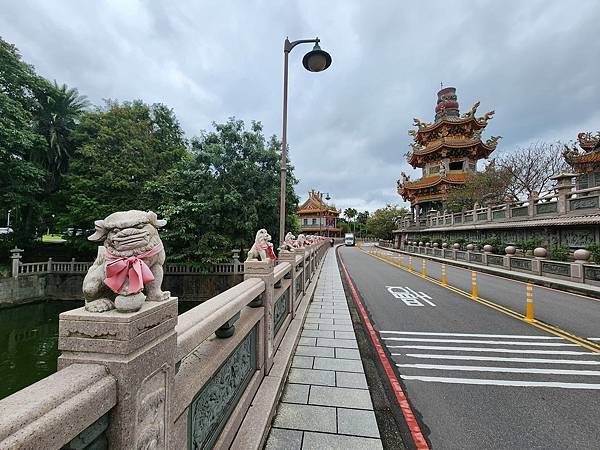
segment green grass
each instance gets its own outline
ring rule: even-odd
[[[61,234],[46,234],[42,236],[42,242],[45,243],[53,243],[51,244],[58,243],[62,243],[66,242],[66,241]]]

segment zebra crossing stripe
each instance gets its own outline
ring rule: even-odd
[[[496,345],[516,345],[539,346],[579,346],[576,344],[571,344],[552,342],[534,342],[512,341],[479,340],[461,339],[440,339],[418,338],[413,338],[405,337],[400,338],[396,337],[383,337],[384,340],[389,341],[403,341],[426,342],[449,343],[495,344]]]
[[[540,336],[518,335],[492,334],[483,334],[461,333],[426,332],[397,331],[380,331],[380,333],[394,334],[403,335],[416,335],[439,336],[471,337],[498,338],[528,339],[555,340],[563,340],[559,337],[549,336]],[[592,340],[596,340],[598,338],[589,338]]]
[[[461,378],[440,377],[430,376],[417,376],[401,375],[402,380],[411,380],[427,382],[434,382],[454,384],[486,385],[524,387],[545,387],[571,389],[577,389],[600,390],[600,384],[557,382],[553,382],[509,380],[487,379]]]
[[[396,367],[435,370],[462,371],[489,372],[508,373],[546,374],[557,375],[569,375],[592,376],[600,376],[600,371],[586,370],[552,369],[522,368],[500,367],[478,366],[441,365],[427,364],[396,364]]]
[[[388,345],[387,348],[392,349],[409,349],[430,350],[453,351],[501,353],[513,353],[524,354],[528,353],[535,354],[546,354],[569,355],[587,355],[591,357],[598,356],[598,354],[587,352],[564,350],[549,350],[527,349],[522,349],[486,348],[481,347],[439,346],[411,345],[402,345],[396,346],[392,345]]]
[[[521,358],[499,357],[474,356],[446,355],[424,354],[406,354],[407,357],[429,359],[467,360],[478,361],[514,362],[527,363],[567,364],[582,365],[600,365],[600,361],[580,360],[532,358]],[[395,356],[402,356],[402,354],[392,353]],[[588,353],[591,357],[594,354]]]

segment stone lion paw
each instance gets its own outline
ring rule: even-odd
[[[148,298],[146,299],[149,301],[159,302],[168,300],[171,296],[170,291],[161,291],[155,294],[149,294]]]
[[[98,299],[85,304],[85,309],[90,312],[103,312],[111,310],[115,308],[114,304],[111,300],[107,299]]]

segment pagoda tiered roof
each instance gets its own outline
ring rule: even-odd
[[[474,159],[478,159],[487,158],[495,150],[500,137],[492,137],[484,142],[478,137],[467,138],[459,137],[443,137],[429,143],[429,145],[420,147],[414,146],[410,157],[409,162],[413,168],[422,166],[429,161],[435,161],[448,156],[470,156]],[[453,149],[462,150],[464,152],[458,152]],[[433,155],[429,157],[425,156]]]
[[[577,147],[568,148],[563,154],[566,161],[577,171],[582,173],[587,172],[598,171],[600,168],[600,131],[595,134],[589,132],[583,132],[578,134],[578,143],[584,153],[581,153]]]
[[[309,192],[309,197],[298,209],[296,213],[300,215],[304,214],[325,213],[332,215],[338,216],[341,212],[333,206],[329,205],[323,201],[323,194],[318,191],[313,190]]]

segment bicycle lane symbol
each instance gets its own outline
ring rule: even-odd
[[[424,302],[431,306],[437,306],[431,301],[432,297],[425,293],[421,291],[418,292],[408,287],[396,286],[386,286],[387,291],[395,298],[401,300],[405,305],[410,306],[414,306],[421,307],[425,306]]]

